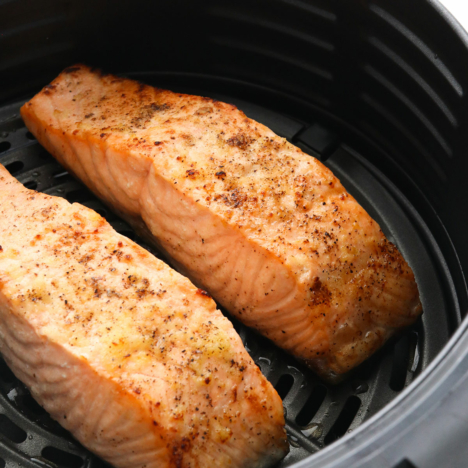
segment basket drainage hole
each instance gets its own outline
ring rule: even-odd
[[[292,375],[288,374],[283,374],[280,378],[275,386],[276,391],[277,391],[281,399],[284,400],[287,395],[291,389],[294,383],[294,379]]]
[[[15,161],[4,166],[9,171],[9,173],[13,175],[15,173],[19,171],[24,168],[24,163],[21,161]]]
[[[328,445],[343,436],[349,428],[355,417],[356,416],[361,405],[361,400],[356,396],[350,396],[347,400],[340,414],[325,438],[324,443]]]
[[[31,190],[35,190],[38,186],[38,183],[36,181],[32,180],[25,183],[24,184],[25,187]]]
[[[80,202],[91,199],[92,197],[91,193],[87,190],[83,188],[75,190],[74,190],[67,193],[65,198],[71,203],[78,202]]]
[[[5,460],[2,458],[0,458],[0,468],[5,468],[6,464]]]
[[[30,132],[29,131],[26,133],[26,137],[31,140],[36,140],[35,136]]]
[[[324,401],[327,391],[325,387],[321,385],[317,385],[314,389],[296,418],[296,423],[300,426],[304,427],[308,425],[311,421]]]
[[[83,459],[73,454],[64,451],[54,447],[48,446],[50,447],[45,447],[42,451],[42,456],[46,459],[52,462],[56,465],[60,467],[67,468],[80,468],[83,464]]]
[[[397,464],[394,468],[416,468],[416,466],[408,460],[406,459]]]
[[[410,341],[408,336],[403,336],[395,345],[393,349],[393,363],[390,378],[389,384],[390,388],[394,391],[400,391],[404,388],[406,380],[409,359],[410,351]]]
[[[23,406],[36,415],[40,415],[47,414],[45,410],[38,404],[30,394],[25,394],[21,402]]]
[[[6,151],[11,148],[11,143],[6,141],[0,143],[0,153],[2,153]]]
[[[26,439],[27,435],[25,431],[19,427],[4,414],[0,414],[0,433],[9,439],[13,442],[18,444],[24,442]]]

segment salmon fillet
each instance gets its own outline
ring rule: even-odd
[[[325,377],[334,378],[345,373],[366,359],[398,330],[413,323],[422,311],[413,272],[395,246],[387,240],[379,227],[326,167],[233,106],[207,98],[180,94],[151,87],[132,80],[106,75],[80,64],[67,69],[20,110],[25,123],[43,146],[106,203],[169,256],[174,265],[248,326],[256,329]]]
[[[232,325],[216,308],[214,301],[181,275],[128,239],[115,232],[103,218],[88,208],[26,189],[0,165],[0,351],[16,376],[28,386],[34,398],[85,446],[118,468],[147,468],[266,467],[282,458],[288,452],[281,399],[248,355]]]

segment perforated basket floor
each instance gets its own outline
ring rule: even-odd
[[[211,79],[204,89],[205,77],[161,74],[138,76],[144,81],[180,91],[202,94],[234,103],[246,113],[325,162],[341,180],[347,188],[380,224],[387,236],[396,243],[414,269],[420,289],[424,310],[422,319],[362,366],[345,382],[335,386],[326,385],[295,360],[258,335],[234,320],[234,325],[250,354],[283,399],[291,451],[279,466],[286,467],[339,440],[345,433],[352,431],[382,408],[414,380],[444,345],[461,320],[450,308],[450,277],[431,234],[407,200],[396,190],[388,179],[367,162],[366,158],[344,142],[339,135],[322,126],[317,115],[306,121],[235,98],[244,91],[235,88],[237,84]],[[0,361],[0,467],[35,466],[74,468],[103,466],[103,462],[82,447],[32,399],[28,391],[14,376],[5,364]],[[81,184],[70,176],[35,140],[25,127],[19,115],[20,101],[0,109],[0,162],[27,187],[85,205],[105,216],[115,229],[155,253],[136,236],[128,225],[113,214]]]

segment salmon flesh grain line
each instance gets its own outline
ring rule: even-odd
[[[81,205],[26,189],[0,165],[0,352],[16,376],[26,384],[35,399],[85,446],[118,468],[148,468],[267,467],[281,459],[288,451],[281,399],[251,359],[229,320],[218,311],[213,300],[181,275],[139,246],[116,232],[100,215]]]
[[[21,113],[26,125],[43,146],[67,169],[87,185],[97,196],[134,227],[139,234],[161,249],[178,269],[210,294],[232,314],[308,365],[324,378],[337,379],[365,360],[397,332],[415,322],[422,310],[414,274],[396,247],[386,239],[379,226],[344,188],[329,169],[261,124],[250,119],[234,106],[204,97],[175,93],[99,72],[82,64],[67,69],[22,107]]]

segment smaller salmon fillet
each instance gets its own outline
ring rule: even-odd
[[[184,277],[131,241],[115,232],[103,218],[88,208],[26,189],[0,165],[0,350],[14,374],[27,385],[35,399],[85,446],[115,466],[122,468],[145,468],[268,467],[288,452],[281,399],[248,355],[232,325],[216,308],[214,301]]]
[[[207,98],[181,94],[155,88],[131,80],[103,74],[82,65],[69,68],[21,108],[21,114],[29,129],[53,156],[145,237],[167,254],[174,265],[197,285],[209,291],[216,300],[245,324],[254,328],[328,379],[337,379],[365,360],[399,330],[413,323],[422,311],[417,285],[412,271],[396,247],[387,240],[379,227],[326,167],[261,124],[250,119],[234,106]]]

